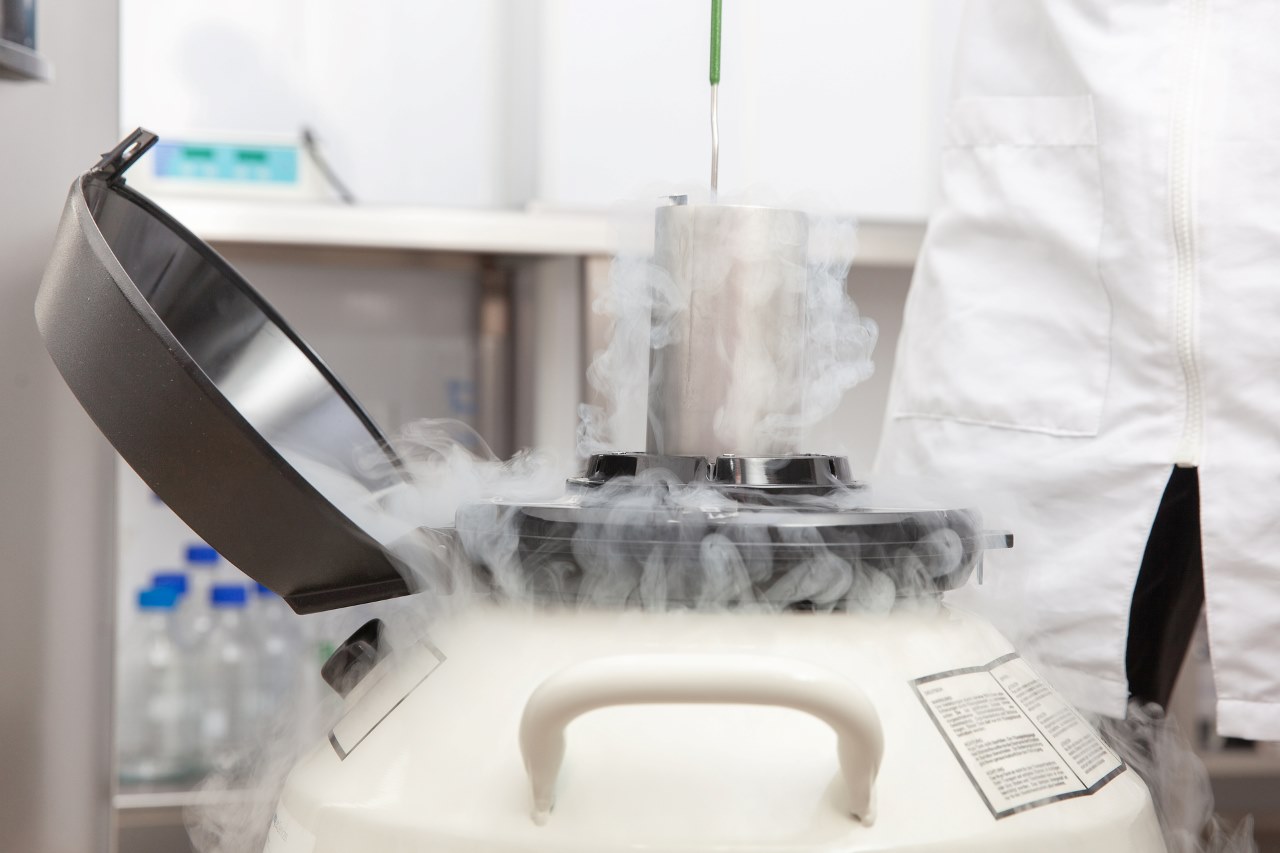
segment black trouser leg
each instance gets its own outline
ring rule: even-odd
[[[1204,587],[1201,548],[1198,473],[1196,468],[1175,468],[1168,482],[1156,515],[1144,554],[1131,605],[1126,658],[1126,668],[1131,696],[1143,702],[1153,702],[1166,709],[1204,601]]]

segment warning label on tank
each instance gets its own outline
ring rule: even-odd
[[[1126,768],[1122,760],[1106,746],[1089,723],[1014,653],[980,666],[933,674],[912,681],[912,686],[994,817],[1000,819],[1027,809],[1094,793]]]

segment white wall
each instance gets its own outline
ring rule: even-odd
[[[505,3],[498,0],[373,0],[363,3],[317,0],[221,0],[210,4],[171,0],[121,0],[121,125],[143,125],[163,135],[189,136],[211,131],[296,135],[305,123],[316,131],[336,169],[361,201],[475,207],[499,206],[503,203],[504,125],[500,88],[505,73],[500,50]]]
[[[879,219],[922,219],[933,202],[934,91],[938,34],[931,0],[870,3],[841,0],[736,0],[725,5],[720,96],[720,193],[731,196],[753,188],[793,206],[831,208]],[[545,0],[538,199],[554,205],[596,207],[641,194],[705,189],[709,180],[708,4],[683,0]]]
[[[0,159],[5,173],[0,188],[0,475],[0,749],[0,846],[3,850],[72,853],[107,850],[109,841],[107,799],[110,654],[109,609],[111,600],[110,463],[109,449],[59,378],[41,344],[33,316],[35,295],[71,181],[118,140],[116,0],[41,0],[38,11],[38,47],[54,63],[56,78],[51,84],[0,81]]]
[[[122,0],[122,123],[181,136],[213,131],[294,134],[303,123],[315,126],[337,170],[364,201],[479,207],[537,205],[592,209],[665,193],[705,189],[709,172],[708,3],[686,0],[378,0],[356,5],[330,0],[222,0],[218,3]],[[946,0],[737,0],[725,6],[721,96],[721,190],[730,195],[751,189],[780,204],[837,209],[875,219],[923,219],[934,199],[938,88],[944,84],[957,4]]]

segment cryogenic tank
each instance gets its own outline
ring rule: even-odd
[[[633,453],[597,456],[557,501],[464,505],[452,530],[423,533],[383,528],[349,496],[293,462],[318,460],[374,492],[408,477],[370,419],[298,336],[214,251],[124,183],[123,174],[155,138],[140,130],[74,182],[36,306],[50,355],[87,411],[128,462],[207,541],[302,612],[414,593],[430,597],[433,573],[471,591],[466,604],[441,615],[426,636],[392,644],[375,621],[357,633],[325,664],[325,677],[344,698],[341,718],[292,769],[264,837],[269,852],[342,853],[370,850],[934,851],[1164,851],[1146,785],[988,623],[939,603],[940,594],[968,580],[988,548],[1011,545],[1010,536],[984,531],[978,514],[965,508],[876,506],[841,459],[801,453],[790,441],[720,453],[711,413],[679,408],[697,346],[667,352],[658,399],[665,431],[688,445]],[[686,290],[713,316],[743,316],[706,303],[732,298],[741,269],[732,268]],[[388,462],[375,470],[351,466],[355,448],[377,446]],[[397,543],[407,535],[429,565],[409,573]],[[707,210],[719,227],[770,213]],[[782,285],[775,290],[783,306],[804,295]],[[697,210],[665,216],[668,223],[698,222]],[[706,264],[672,265],[674,278]],[[683,263],[696,245],[667,253]],[[802,336],[769,334],[769,346]]]

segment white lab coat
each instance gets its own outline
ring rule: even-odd
[[[982,487],[991,520],[1015,527],[1016,549],[988,562],[988,584],[964,594],[1026,648],[1082,707],[1123,716],[1127,695],[1125,656],[1130,599],[1151,524],[1173,464],[1199,466],[1208,627],[1222,734],[1280,740],[1280,48],[1280,4],[1263,0],[1005,0],[971,4],[961,37],[942,163],[943,202],[932,219],[908,300],[878,469]]]

